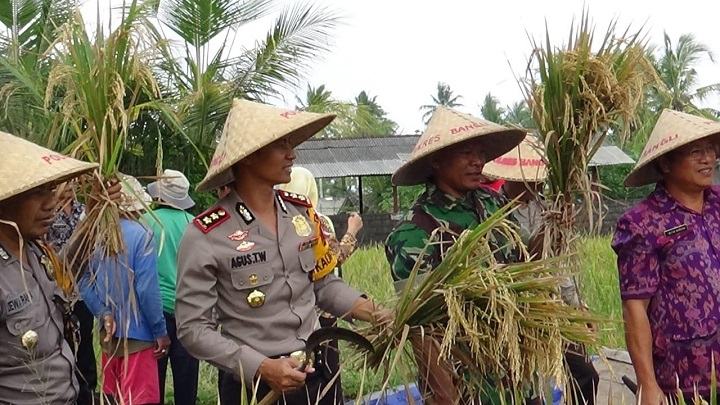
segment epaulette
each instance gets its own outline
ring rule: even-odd
[[[230,217],[225,209],[221,207],[214,207],[207,211],[194,218],[193,222],[202,232],[206,234],[213,229],[222,223]]]
[[[310,201],[306,196],[299,194],[290,192],[283,190],[278,190],[278,193],[283,200],[299,205],[307,207],[311,207],[313,205]]]

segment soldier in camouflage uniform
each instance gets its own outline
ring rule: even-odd
[[[426,272],[435,268],[442,260],[444,254],[462,231],[476,227],[508,202],[494,191],[479,185],[483,181],[482,172],[485,162],[503,154],[519,144],[525,135],[524,131],[511,129],[439,106],[407,162],[395,172],[392,179],[394,184],[400,186],[407,185],[426,184],[426,190],[418,199],[405,217],[393,230],[386,240],[386,253],[397,287],[408,277],[416,265],[420,266],[419,271]],[[422,376],[427,376],[426,384],[431,391],[434,403],[458,403],[460,399],[451,375],[436,366],[432,359],[437,357],[437,349],[424,342],[414,342],[416,357],[423,360],[419,362]],[[500,262],[512,262],[519,258],[516,249],[496,249],[496,259]],[[496,239],[496,247],[506,246],[503,240]]]
[[[471,191],[461,198],[446,193],[433,183],[429,181],[426,185],[426,191],[420,195],[405,217],[395,227],[387,239],[385,247],[387,257],[390,262],[394,281],[407,279],[417,262],[420,261],[420,271],[429,271],[437,266],[458,235],[465,230],[474,228],[507,203],[506,199],[492,189],[481,187]],[[511,250],[499,250],[497,259],[501,262],[515,261],[518,256],[517,249]],[[437,229],[436,235],[431,241],[431,235]],[[426,247],[429,242],[439,242]],[[420,257],[424,249],[426,255]]]

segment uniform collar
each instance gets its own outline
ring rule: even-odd
[[[0,246],[0,261],[7,264],[7,263],[11,262],[13,258],[7,250],[1,245]]]
[[[43,256],[44,254],[42,250],[39,246],[39,244],[44,242],[38,240],[25,243],[25,250],[23,253],[23,261],[26,265],[28,262],[28,254],[34,254],[39,258]],[[0,264],[7,266],[14,263],[18,262],[18,257],[10,253],[4,246],[0,245]]]
[[[446,193],[438,188],[434,183],[426,183],[426,190],[428,197],[428,201],[437,206],[449,211],[452,210],[459,205],[466,208],[473,208],[472,199],[472,192],[462,197],[455,197]]]
[[[668,194],[668,193],[662,182],[658,182],[652,194],[658,206],[659,210],[663,213],[667,213],[679,209],[689,210]],[[720,203],[720,196],[719,194],[720,190],[715,186],[710,186],[704,190],[704,205]]]
[[[494,198],[486,189],[482,187],[467,193],[461,197],[454,197],[442,191],[433,183],[428,182],[426,185],[426,192],[428,196],[428,201],[433,204],[449,211],[459,205],[464,208],[469,209],[475,209],[475,201],[481,201],[487,199]]]

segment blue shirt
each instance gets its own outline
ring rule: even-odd
[[[155,245],[151,231],[135,221],[121,219],[120,226],[125,245],[125,252],[118,257],[106,257],[99,251],[94,254],[79,282],[80,293],[91,312],[98,318],[113,313],[117,326],[115,338],[126,338],[144,341],[154,341],[167,335],[161,299],[157,273]]]

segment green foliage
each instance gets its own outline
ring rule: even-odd
[[[376,101],[377,97],[369,97],[364,90],[355,98],[354,102],[337,100],[332,96],[332,92],[326,89],[325,85],[314,87],[308,85],[304,100],[296,96],[297,109],[317,113],[331,113],[336,115],[335,120],[331,123],[316,136],[324,138],[342,138],[393,135],[398,127],[395,122],[387,118],[387,114]]]
[[[393,186],[391,180],[391,176],[372,176],[363,178],[363,193],[365,212],[382,213],[393,213],[394,207],[394,203]],[[397,187],[398,207],[398,213],[404,213],[409,209],[417,198],[426,188],[422,185],[417,186],[403,187]]]
[[[622,321],[622,314],[619,288],[618,273],[616,269],[616,256],[610,245],[611,241],[611,236],[602,236],[600,237],[585,237],[580,241],[578,253],[581,260],[581,272],[578,277],[581,295],[591,312],[606,320],[598,325],[600,333],[599,343],[604,346],[612,348],[625,348],[624,333],[624,325]]]
[[[487,93],[481,106],[481,114],[483,118],[494,123],[503,124],[505,121],[506,110],[500,106],[500,101],[490,93]]]
[[[459,102],[462,97],[461,95],[455,95],[453,91],[448,84],[442,82],[438,82],[436,95],[431,95],[432,99],[432,104],[428,104],[420,106],[420,111],[425,111],[422,117],[423,122],[427,123],[434,112],[439,105],[451,108],[459,107],[463,105]]]
[[[664,86],[663,88],[658,88],[653,92],[655,108],[658,113],[664,108],[668,108],[713,118],[718,116],[719,111],[715,109],[707,109],[699,108],[695,103],[703,100],[710,96],[720,94],[720,83],[711,84],[698,88],[699,77],[695,67],[700,62],[706,58],[714,62],[714,55],[706,45],[696,40],[692,34],[684,34],[680,36],[675,44],[665,31],[663,46],[655,57],[654,66]]]

